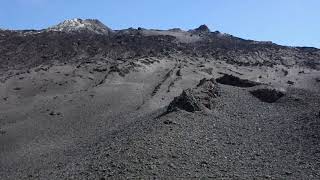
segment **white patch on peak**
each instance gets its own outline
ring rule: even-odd
[[[47,31],[52,31],[71,32],[84,32],[100,34],[109,34],[113,31],[112,30],[99,21],[94,19],[88,19],[84,20],[77,18],[74,19],[66,20],[59,24],[54,26],[47,29]]]

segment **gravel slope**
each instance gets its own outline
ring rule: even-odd
[[[161,109],[146,115],[140,112],[118,115],[114,117],[103,117],[105,122],[95,127],[95,131],[91,136],[87,134],[71,146],[51,152],[46,148],[39,154],[31,150],[34,154],[28,154],[16,163],[10,164],[16,157],[8,159],[1,158],[1,177],[11,179],[24,178],[35,179],[93,179],[113,177],[117,178],[122,177],[166,177],[179,178],[204,177],[242,179],[260,178],[265,179],[271,178],[278,179],[318,179],[320,175],[319,163],[319,126],[320,120],[317,114],[320,107],[320,98],[318,94],[303,90],[289,89],[284,96],[274,103],[268,103],[262,102],[249,93],[250,88],[242,88],[220,84],[220,96],[216,98],[216,108],[212,111],[190,113],[183,110],[160,116],[166,109]],[[115,122],[109,126],[107,122]]]
[[[218,179],[320,179],[320,54],[318,49],[285,47],[270,43],[245,40],[216,32],[212,32],[204,26],[191,31],[182,31],[178,29],[166,31],[139,29],[111,31],[106,35],[83,32],[37,31],[0,31],[0,179],[146,179],[152,178],[159,179],[213,178]],[[235,41],[240,46],[234,50]]]

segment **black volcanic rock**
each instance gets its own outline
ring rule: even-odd
[[[247,40],[228,35],[221,33],[211,33],[207,26],[203,25],[196,29],[188,32],[184,32],[177,29],[166,31],[161,31],[162,34],[142,33],[149,30],[142,30],[130,29],[113,31],[98,20],[90,20],[74,19],[69,20],[47,29],[39,31],[30,30],[26,31],[9,31],[11,30],[0,31],[0,69],[24,68],[33,67],[43,64],[49,64],[53,61],[59,61],[64,63],[71,62],[78,62],[87,59],[98,57],[105,59],[126,59],[134,57],[144,57],[149,56],[162,57],[177,54],[221,60],[229,64],[233,64],[243,66],[266,66],[270,67],[278,64],[288,66],[293,64],[314,69],[320,69],[320,50],[316,49],[298,48],[292,48],[273,44],[259,43],[256,41]],[[179,33],[178,37],[189,43],[178,43],[176,33]],[[203,38],[192,37],[192,34],[198,34]],[[290,58],[290,62],[285,60]]]
[[[257,89],[249,92],[253,95],[253,96],[264,102],[270,103],[274,103],[275,102],[285,95],[284,92],[280,91],[276,89],[268,88],[260,88],[262,89]]]
[[[241,79],[238,77],[232,75],[226,74],[223,75],[223,76],[215,80],[218,82],[218,83],[228,85],[240,87],[252,87],[258,85],[259,85],[259,83],[251,81],[245,79]]]
[[[179,109],[184,110],[190,112],[200,111],[201,109],[201,107],[192,90],[193,89],[187,89],[183,91],[180,96],[177,97],[172,101],[168,107],[167,112],[171,112]]]
[[[179,109],[184,110],[190,112],[200,111],[205,108],[209,109],[213,109],[214,107],[214,98],[218,97],[219,94],[217,84],[214,79],[202,79],[196,87],[191,89],[187,89],[182,92],[180,96],[176,97],[169,105],[167,111],[167,112],[171,112],[175,111]]]
[[[200,26],[194,30],[195,32],[202,33],[210,33],[211,32],[209,28],[208,29],[207,25],[202,25]]]

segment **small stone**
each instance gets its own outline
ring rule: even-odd
[[[169,167],[173,168],[177,168],[176,167],[172,162],[171,164],[170,162]]]
[[[174,155],[170,156],[175,159],[179,157],[175,155]]]
[[[292,85],[295,83],[292,81],[287,81],[287,84]]]
[[[174,124],[176,123],[171,120],[166,120],[162,123],[169,125],[170,124]]]
[[[49,115],[54,116],[55,114],[52,110],[49,114]]]
[[[287,175],[291,175],[294,174],[290,171],[285,171],[285,174]]]
[[[202,167],[205,167],[209,164],[205,161],[201,161],[200,164]]]

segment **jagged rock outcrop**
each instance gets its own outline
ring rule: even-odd
[[[166,112],[170,112],[178,110],[184,110],[190,112],[200,111],[204,109],[205,108],[209,109],[213,109],[214,107],[214,100],[219,94],[218,90],[218,86],[214,79],[202,79],[196,87],[191,89],[187,89],[182,92],[180,96],[176,97],[169,105]]]
[[[184,110],[190,112],[200,111],[201,109],[200,105],[196,98],[195,97],[193,92],[192,89],[185,89],[181,94],[181,95],[175,98],[174,99],[169,105],[167,111],[167,112],[171,112],[179,109]]]
[[[210,33],[211,32],[207,25],[202,25],[197,28],[193,30],[195,31],[193,32],[200,33]]]

